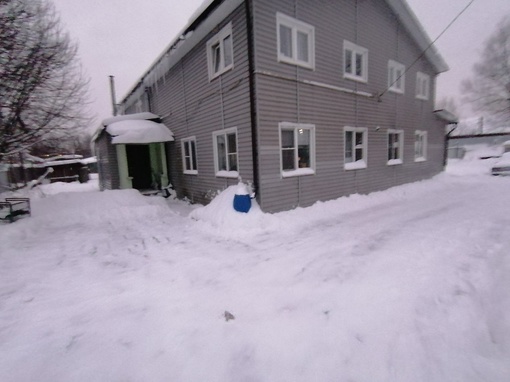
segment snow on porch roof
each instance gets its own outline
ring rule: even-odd
[[[148,120],[134,119],[123,120],[109,124],[106,128],[107,133],[112,136],[112,144],[144,144],[165,142],[174,141],[173,133],[163,123],[159,123]]]
[[[142,113],[138,113],[130,114],[120,115],[104,119],[101,123],[101,126],[107,126],[115,122],[117,122],[127,120],[152,120],[156,122],[161,122],[161,117],[155,114],[148,112],[140,112]]]
[[[460,121],[458,121],[458,117],[449,111],[445,109],[438,109],[440,110],[435,110],[434,113],[437,117],[449,123],[450,124],[456,124]]]

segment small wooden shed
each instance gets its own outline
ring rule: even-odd
[[[101,190],[110,189],[128,189],[133,188],[145,192],[160,190],[169,185],[166,150],[164,143],[174,141],[173,133],[161,121],[161,117],[149,112],[138,113],[113,117],[104,120],[93,138],[98,164],[99,185]]]

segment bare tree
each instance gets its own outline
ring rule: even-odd
[[[84,106],[86,102],[87,82],[83,77],[77,59],[77,45],[71,42],[69,35],[62,30],[59,19],[52,4],[45,0],[0,0],[0,163],[4,157],[24,150],[34,144],[43,140],[49,136],[62,136],[74,129],[83,127],[86,120]]]
[[[473,67],[473,79],[465,80],[462,84],[462,90],[464,94],[464,100],[472,104],[474,110],[484,113],[507,123],[510,121],[510,16],[506,16],[498,25],[495,32],[488,39],[485,44],[480,61]]]
[[[58,155],[61,154],[78,154],[87,157],[92,156],[91,144],[92,136],[90,132],[84,131],[80,134],[75,134],[62,137],[55,137],[51,136],[43,141],[35,144],[31,147],[30,154],[41,157]]]

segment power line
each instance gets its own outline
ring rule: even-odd
[[[396,83],[422,58],[425,54],[437,41],[457,20],[472,4],[476,0],[470,0],[468,4],[460,11],[444,29],[422,52],[402,74],[393,81],[383,92],[379,94],[378,99],[380,102],[381,97]]]

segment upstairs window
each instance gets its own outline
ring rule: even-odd
[[[368,82],[368,50],[352,43],[344,40],[344,78],[350,79],[363,82]]]
[[[419,99],[424,100],[428,100],[429,98],[430,78],[427,74],[420,72],[417,73],[416,82],[416,98]]]
[[[278,61],[301,66],[314,70],[314,27],[310,25],[280,13],[277,13],[277,37]]]
[[[344,140],[345,144],[344,159],[344,168],[347,170],[367,168],[367,136],[368,132],[367,128],[362,128],[344,127]]]
[[[196,137],[191,137],[182,140],[181,143],[183,166],[183,170],[184,174],[198,174],[197,168],[196,149]]]
[[[405,85],[405,67],[404,65],[392,60],[389,60],[388,65],[388,87],[391,91],[402,94],[404,93]]]
[[[238,171],[237,130],[236,128],[231,128],[214,132],[213,135],[215,163],[216,176],[225,177],[238,178]]]
[[[299,124],[284,122],[280,124],[281,166],[282,176],[284,177],[314,174],[314,163],[315,159],[314,136],[315,129],[314,125],[306,124]]]
[[[233,50],[232,27],[231,23],[230,23],[214,36],[207,42],[207,55],[209,71],[209,79],[211,80],[225,72],[233,68]]]
[[[416,162],[425,161],[427,157],[427,132],[425,131],[416,131],[415,134],[415,160]]]

